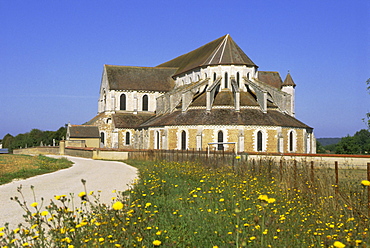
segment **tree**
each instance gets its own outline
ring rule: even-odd
[[[368,113],[366,114],[367,124],[367,125],[370,130],[370,113]],[[370,77],[366,82],[367,85],[367,89],[370,94]]]
[[[369,130],[365,129],[363,129],[357,132],[356,132],[354,136],[349,136],[342,138],[340,142],[337,144],[336,149],[336,153],[343,154],[359,154],[370,153],[370,134]]]
[[[3,148],[10,148],[11,143],[13,142],[14,138],[11,134],[7,133],[9,134],[6,134],[3,138],[2,142],[3,146]]]

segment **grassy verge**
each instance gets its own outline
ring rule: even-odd
[[[65,159],[56,159],[40,155],[39,156],[17,155],[0,155],[0,185],[3,184],[8,183],[15,179],[23,179],[31,177],[42,174],[53,172],[62,169],[70,167],[73,163]]]
[[[19,199],[15,199],[26,211],[26,218],[29,222],[29,226],[21,226],[13,231],[5,227],[0,229],[0,244],[12,247],[97,247],[271,247],[367,247],[370,243],[368,218],[355,211],[336,195],[322,193],[317,187],[308,185],[304,188],[290,186],[281,182],[274,176],[261,169],[257,172],[245,170],[241,173],[230,167],[216,168],[205,167],[199,164],[186,162],[182,163],[170,162],[159,163],[149,162],[127,161],[140,169],[140,178],[131,190],[124,192],[117,192],[117,196],[109,206],[99,203],[99,196],[92,192],[88,193],[84,192],[80,193],[84,200],[78,208],[68,196],[58,196],[43,212],[39,206],[43,203],[26,203]]]

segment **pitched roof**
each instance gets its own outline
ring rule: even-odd
[[[99,130],[97,126],[81,125],[72,125],[68,127],[69,129],[70,138],[98,138],[100,137]]]
[[[283,84],[281,85],[286,86],[291,86],[295,87],[296,85],[293,80],[289,72],[288,73],[285,79]]]
[[[197,125],[248,125],[271,126],[296,127],[297,128],[311,128],[293,117],[276,110],[268,110],[266,114],[257,109],[241,109],[239,113],[232,109],[213,109],[209,112],[197,110],[189,110],[185,112],[179,111],[175,111],[169,114],[165,114],[151,119],[140,125],[140,127],[159,126]]]
[[[116,128],[135,128],[139,126],[142,123],[155,116],[155,114],[143,113],[134,114],[130,113],[118,113],[113,115],[113,121]]]
[[[268,71],[259,71],[258,74],[258,79],[263,82],[280,90],[283,83],[281,78],[278,72]]]
[[[186,54],[180,56],[167,62],[161,64],[156,67],[173,67],[178,68],[174,76],[180,74],[198,67],[206,66],[211,65],[244,65],[257,67],[252,61],[233,40],[228,34]]]
[[[166,92],[173,88],[174,84],[174,80],[172,79],[172,75],[176,72],[177,68],[144,67],[122,66],[105,65],[105,69],[107,73],[108,80],[109,86],[111,90],[134,90],[155,91],[159,91]]]

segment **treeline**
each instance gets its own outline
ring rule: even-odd
[[[10,152],[15,149],[22,148],[40,146],[48,146],[59,145],[59,140],[65,139],[66,135],[67,127],[61,127],[56,131],[42,131],[38,129],[33,129],[29,132],[21,134],[16,135],[15,137],[8,133],[4,136],[2,140],[3,148],[8,148]]]
[[[317,143],[317,153],[325,153],[348,154],[370,154],[370,133],[368,129],[362,129],[354,134],[353,136],[348,135],[348,136],[341,138],[341,140],[336,144],[332,144],[324,146],[318,142]]]

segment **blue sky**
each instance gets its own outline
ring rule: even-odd
[[[226,34],[230,34],[234,40],[262,71],[278,71],[283,79],[289,70],[296,84],[296,118],[314,128],[316,137],[344,137],[366,127],[362,120],[370,109],[370,96],[366,90],[366,81],[370,76],[370,2],[366,0],[342,1],[327,0],[299,1],[248,1],[189,0],[183,1],[82,1],[36,1],[0,0],[0,139],[7,133],[14,135],[27,132],[34,128],[45,130],[55,130],[67,123],[81,124],[96,116],[100,81],[104,64],[140,66],[155,66],[199,47]]]

